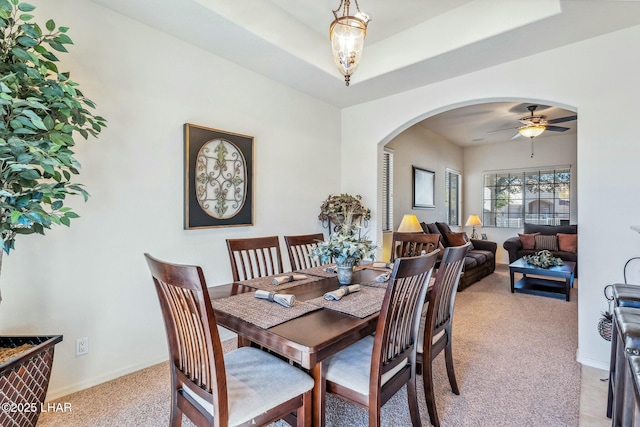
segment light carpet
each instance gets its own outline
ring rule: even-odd
[[[435,361],[435,392],[442,427],[476,426],[577,426],[579,417],[580,364],[576,362],[577,338],[577,282],[571,293],[571,301],[532,295],[510,293],[508,268],[499,265],[495,273],[457,294],[454,313],[453,340],[454,363],[461,394],[457,396],[450,391],[442,353]],[[72,413],[43,413],[37,427],[112,426],[167,426],[169,418],[169,368],[166,362],[57,400],[72,404]],[[326,417],[328,426],[367,426],[366,411],[328,395]],[[404,388],[382,408],[381,417],[384,426],[411,426]],[[418,381],[422,425],[430,425],[422,388],[422,380],[419,376]],[[193,425],[185,418],[183,426]],[[283,421],[274,426],[286,426]]]

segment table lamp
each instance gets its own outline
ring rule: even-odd
[[[468,226],[473,226],[472,231],[471,238],[473,239],[477,239],[478,237],[476,233],[476,231],[475,226],[479,225],[481,227],[482,223],[478,215],[473,214],[471,215],[470,215],[465,225]]]
[[[412,233],[416,233],[423,232],[423,230],[416,215],[410,214],[405,214],[397,231],[400,232]]]

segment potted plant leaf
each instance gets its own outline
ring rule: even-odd
[[[57,27],[53,20],[48,20],[43,27],[34,22],[34,6],[17,0],[0,0],[0,55],[2,59],[0,66],[0,197],[0,235],[2,242],[0,253],[0,270],[3,252],[9,253],[14,248],[16,236],[23,234],[42,234],[53,225],[70,225],[71,220],[78,217],[71,207],[65,205],[68,196],[81,195],[86,202],[89,195],[82,185],[71,180],[79,173],[80,164],[74,157],[74,135],[79,134],[86,139],[91,135],[96,137],[105,125],[105,119],[90,112],[96,105],[85,97],[68,73],[57,70],[58,54],[67,52],[66,46],[73,44],[66,27]],[[0,347],[9,347],[12,353],[23,346],[29,350],[0,363],[0,403],[24,404],[44,403],[53,355],[53,346],[63,338],[58,335],[41,337],[0,337]],[[35,425],[40,412],[27,409],[22,411],[0,411],[0,425]],[[10,390],[22,382],[26,385],[35,383],[41,391],[28,391],[22,395]],[[28,371],[31,366],[41,370],[40,374]],[[22,418],[15,421],[14,416]]]

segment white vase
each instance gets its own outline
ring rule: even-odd
[[[346,260],[337,263],[337,274],[338,280],[341,285],[347,285],[351,284],[352,280],[353,271],[355,263],[355,259],[351,258],[347,258]]]

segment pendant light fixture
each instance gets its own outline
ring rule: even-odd
[[[534,115],[534,112],[538,106],[536,105],[531,105],[526,108],[530,111],[530,116],[524,117],[520,120],[524,125],[518,128],[518,133],[523,136],[530,138],[531,146],[531,158],[534,158],[533,141],[534,137],[541,135],[547,128],[548,123],[545,115]]]
[[[350,15],[350,0],[341,0],[337,9],[332,11],[335,18],[330,27],[330,39],[332,47],[334,61],[339,71],[344,75],[346,87],[350,82],[350,77],[357,68],[362,54],[367,25],[370,20],[368,16],[360,11],[357,0],[354,0],[357,12],[354,16]],[[337,14],[342,13],[340,17]]]

